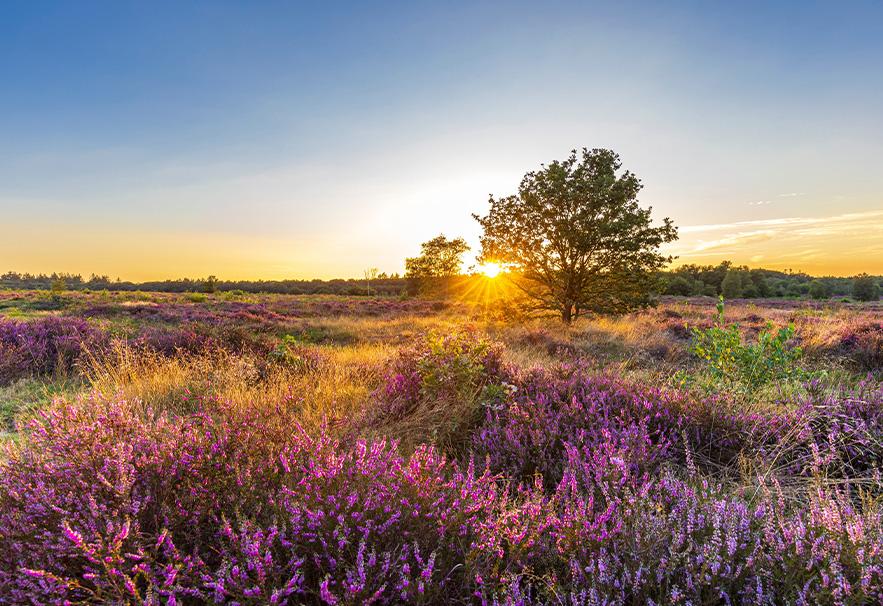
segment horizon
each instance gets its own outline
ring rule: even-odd
[[[584,146],[613,148],[644,184],[640,203],[652,206],[655,222],[669,216],[679,228],[680,239],[662,249],[680,264],[736,264],[822,276],[883,275],[883,83],[870,77],[883,61],[883,4],[868,2],[809,7],[795,3],[710,7],[687,2],[661,7],[645,1],[610,6],[561,3],[546,6],[510,5],[505,12],[488,5],[417,6],[389,3],[324,7],[230,4],[92,3],[5,6],[0,32],[0,62],[5,84],[0,96],[0,214],[4,219],[0,255],[3,271],[107,275],[137,282],[214,274],[223,280],[358,279],[366,267],[402,274],[405,258],[419,253],[421,242],[436,235],[463,236],[477,253],[479,227],[469,214],[486,212],[487,197],[514,194],[523,175]]]
[[[213,276],[220,282],[280,282],[287,281],[306,282],[317,280],[325,282],[336,281],[365,281],[364,275],[318,277],[314,276],[303,276],[272,278],[256,278],[247,276],[234,276],[230,277],[216,274],[171,276],[146,278],[142,280],[95,272],[31,271],[20,271],[13,268],[0,271],[0,275],[7,273],[48,277],[55,275],[63,277],[70,276],[78,276],[86,281],[92,276],[106,278],[110,281],[134,284],[186,281],[199,282]],[[746,268],[752,271],[756,270],[775,271],[792,275],[803,275],[820,279],[849,279],[864,273],[876,277],[883,277],[883,274],[876,274],[872,272],[862,272],[850,274],[815,274],[796,268],[788,268],[779,269],[758,265],[730,263],[733,267]],[[382,268],[369,268],[378,270],[379,274],[385,274],[385,277],[377,276],[370,280],[407,279],[403,271],[387,271]],[[480,266],[470,265],[462,268],[460,276],[479,275],[485,273]],[[673,263],[662,271],[673,272],[684,265],[716,266],[720,263]]]

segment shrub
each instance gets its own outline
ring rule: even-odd
[[[844,354],[861,369],[873,372],[883,370],[883,323],[876,322],[869,322],[846,328],[841,333],[839,345],[840,353]]]
[[[684,276],[676,276],[670,280],[670,281],[666,287],[665,294],[681,296],[690,296],[693,292],[693,286]]]
[[[36,375],[49,375],[55,373],[67,373],[73,371],[83,355],[87,351],[97,351],[107,343],[107,334],[82,319],[66,317],[47,316],[34,321],[20,321],[0,319],[0,386],[21,378]]]
[[[91,409],[105,410],[92,418],[85,408],[69,408],[50,413],[34,424],[31,445],[10,451],[0,465],[0,595],[17,602],[174,603],[178,600],[242,604],[301,603],[438,602],[450,593],[467,597],[475,582],[470,573],[482,567],[485,525],[494,523],[507,497],[490,475],[460,469],[430,448],[420,448],[406,461],[396,454],[394,444],[360,442],[347,450],[323,434],[313,439],[291,425],[226,410],[219,420],[204,415],[148,422],[124,403],[91,403]]]
[[[510,402],[487,410],[485,423],[474,437],[474,451],[480,459],[487,458],[493,470],[522,481],[530,481],[536,473],[542,476],[546,488],[552,488],[560,482],[565,472],[568,448],[581,450],[591,461],[596,452],[616,450],[623,464],[633,467],[633,473],[652,471],[663,459],[675,440],[679,438],[679,428],[669,400],[662,393],[642,390],[610,377],[593,377],[584,373],[580,367],[565,364],[557,367],[550,372],[536,371],[520,383]]]
[[[724,301],[722,296],[717,306],[718,314],[715,325],[705,329],[694,329],[691,351],[706,363],[706,369],[715,380],[736,387],[753,391],[773,381],[803,377],[803,370],[796,364],[802,356],[802,348],[790,344],[796,332],[793,324],[774,331],[771,322],[758,334],[756,343],[744,344],[738,325],[724,325]]]
[[[452,451],[461,451],[469,442],[470,433],[484,419],[484,406],[497,406],[504,397],[512,380],[509,372],[502,363],[501,347],[470,327],[448,335],[431,334],[401,354],[393,363],[382,385],[375,394],[375,404],[368,410],[364,425],[400,438],[407,447],[426,441],[439,445]]]

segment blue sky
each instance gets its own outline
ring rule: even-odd
[[[579,147],[611,147],[646,184],[641,200],[682,227],[682,240],[670,249],[684,261],[715,262],[726,257],[742,263],[832,273],[883,270],[883,3],[351,3],[194,2],[164,3],[17,2],[0,6],[0,270],[94,272],[134,279],[215,273],[223,277],[357,276],[369,265],[396,272],[422,241],[442,231],[477,242],[477,228],[469,213],[484,211],[488,195],[513,193],[523,173]]]

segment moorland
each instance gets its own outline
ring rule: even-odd
[[[658,306],[623,315],[581,317],[567,326],[554,319],[505,321],[485,302],[403,297],[194,293],[0,291],[0,422],[4,444],[0,472],[0,603],[267,604],[466,603],[498,604],[793,603],[865,604],[883,600],[883,387],[883,308],[880,303],[767,299],[720,301],[712,297],[663,297]]]

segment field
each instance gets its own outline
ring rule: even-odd
[[[501,321],[491,305],[413,299],[319,296],[0,291],[0,604],[368,604],[868,604],[883,603],[883,305],[834,301],[762,300],[726,302],[721,315],[713,298],[668,298],[649,310],[619,317],[585,318],[567,327],[555,320]]]

